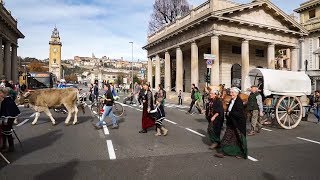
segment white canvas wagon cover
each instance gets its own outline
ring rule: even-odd
[[[264,85],[264,96],[275,95],[285,95],[296,96],[311,95],[311,81],[307,74],[303,72],[299,72],[287,71],[267,69],[256,68],[251,70],[247,76],[245,80],[245,88],[251,87],[251,85],[258,85],[258,79],[262,77]]]

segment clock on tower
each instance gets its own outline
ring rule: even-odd
[[[56,75],[57,79],[58,80],[59,80],[63,77],[61,77],[62,72],[61,59],[61,50],[62,44],[60,40],[59,32],[56,27],[55,27],[53,31],[52,32],[51,39],[49,42],[49,47],[50,45],[49,52],[49,72],[50,72]]]

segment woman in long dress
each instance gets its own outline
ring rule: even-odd
[[[153,96],[151,91],[150,90],[150,86],[149,88],[148,84],[144,84],[143,88],[144,88],[145,92],[144,90],[143,104],[142,121],[142,130],[139,131],[139,133],[147,133],[147,129],[151,127],[155,126],[155,121],[151,116],[149,112],[154,109],[153,102]]]
[[[219,92],[216,90],[212,90],[208,93],[209,95],[208,101],[206,104],[206,118],[208,121],[208,132],[209,138],[212,144],[209,148],[213,150],[214,149],[220,145],[220,138],[221,130],[223,125],[224,119],[224,113],[222,101],[217,96]]]
[[[243,102],[239,96],[238,97],[240,90],[237,88],[231,88],[230,92],[231,96],[231,100],[228,107],[226,114],[227,123],[226,124],[227,126],[225,134],[221,142],[221,148],[219,149],[219,153],[215,154],[215,156],[222,158],[226,155],[229,156],[234,156],[238,158],[242,158],[247,159],[248,152],[247,152],[246,129],[246,120],[244,110]]]

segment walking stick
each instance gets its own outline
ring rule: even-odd
[[[9,165],[10,163],[4,156],[0,151],[0,155]]]
[[[14,134],[18,140],[21,148],[23,152],[23,150],[22,144],[14,129],[12,129],[12,130]]]

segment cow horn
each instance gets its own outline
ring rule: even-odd
[[[22,96],[27,97],[30,95],[30,92],[27,92]]]

